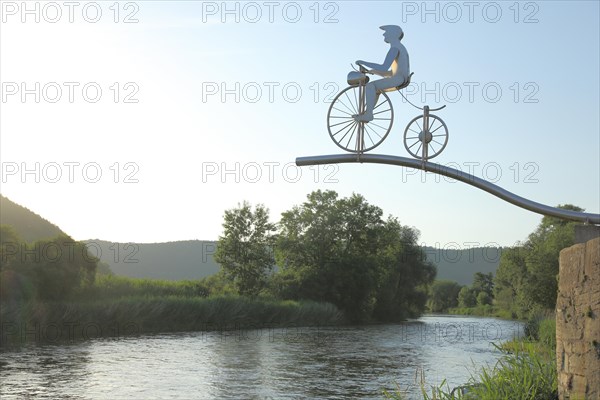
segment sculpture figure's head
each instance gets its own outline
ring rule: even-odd
[[[380,27],[380,29],[384,30],[384,39],[386,43],[389,43],[391,38],[396,38],[400,40],[402,40],[402,39],[404,35],[402,28],[396,25],[385,25]]]

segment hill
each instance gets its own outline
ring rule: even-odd
[[[485,273],[492,272],[494,275],[498,267],[502,249],[494,247],[484,247],[465,249],[444,249],[429,247],[423,247],[429,261],[433,262],[437,267],[438,271],[436,279],[441,280],[451,280],[456,281],[462,285],[471,285],[473,282],[473,277],[474,273],[479,272]]]
[[[100,254],[100,259],[108,264],[115,274],[132,277],[174,280],[197,279],[216,273],[220,268],[213,258],[217,243],[213,241],[179,241],[175,242],[142,244],[132,243],[123,244],[97,240],[89,240],[88,247],[93,254]],[[476,272],[495,273],[499,263],[501,249],[492,247],[473,248],[464,250],[444,249],[424,247],[428,260],[434,263],[438,270],[437,279],[445,279],[457,281],[460,285],[470,285]]]
[[[53,238],[64,233],[60,228],[35,213],[24,207],[13,202],[0,194],[0,224],[4,224],[12,226],[22,239],[27,242],[31,242],[39,240]]]
[[[216,242],[195,240],[160,243],[117,243],[100,240],[86,240],[87,246],[91,254],[98,256],[100,260],[108,264],[113,272],[117,275],[139,278],[146,278],[172,280],[188,280],[199,279],[217,272],[220,267],[213,259],[213,255],[216,249]]]
[[[87,240],[90,253],[99,256],[100,260],[108,264],[115,274],[131,277],[173,280],[199,279],[217,272],[220,268],[213,258],[216,247],[216,241],[202,241],[196,240],[159,243],[117,243],[100,240]],[[460,285],[471,285],[474,272],[495,273],[499,263],[501,249],[490,247],[475,248],[461,250],[423,247],[428,259],[436,265],[438,270],[437,279],[445,279],[457,281]],[[28,242],[52,238],[64,233],[55,225],[33,212],[0,195],[0,223],[13,226],[22,239]]]

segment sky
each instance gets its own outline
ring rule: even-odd
[[[0,33],[0,193],[51,221],[77,240],[101,239],[124,243],[187,240],[216,240],[222,232],[223,213],[244,201],[267,206],[275,223],[282,212],[302,203],[312,190],[336,190],[342,198],[358,192],[384,212],[421,231],[420,243],[441,248],[468,248],[480,245],[510,246],[528,238],[543,216],[517,207],[466,184],[405,168],[370,164],[346,164],[299,168],[294,165],[295,157],[342,153],[329,137],[325,120],[332,98],[347,86],[346,76],[357,59],[382,63],[388,49],[379,26],[393,24],[402,26],[414,79],[404,93],[413,104],[448,107],[436,113],[449,127],[449,144],[434,161],[482,177],[520,196],[551,206],[570,203],[595,213],[600,212],[600,10],[598,1],[470,2],[406,2],[384,1],[286,2],[115,1],[39,2],[2,1]],[[405,125],[420,112],[395,93],[390,93],[396,117],[389,137],[371,153],[409,157],[402,142]]]

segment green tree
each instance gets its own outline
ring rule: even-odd
[[[553,217],[545,216],[534,232],[530,234],[526,242],[519,246],[502,253],[495,280],[495,295],[497,303],[501,307],[512,311],[522,318],[526,317],[533,311],[544,309],[555,309],[558,286],[557,278],[558,274],[558,258],[561,250],[574,244],[574,230],[577,223]],[[576,211],[584,211],[579,207],[568,204],[558,206],[561,208]]]
[[[0,272],[1,296],[3,300],[60,300],[66,298],[77,289],[84,289],[94,282],[99,259],[89,254],[84,243],[75,241],[68,236],[63,234],[51,240],[42,240],[32,243],[20,242],[17,235],[11,235],[9,229],[2,228],[2,267]]]
[[[273,281],[281,298],[308,299],[331,302],[343,310],[351,321],[364,321],[374,316],[379,319],[391,320],[404,318],[409,314],[419,314],[425,305],[427,287],[435,275],[435,267],[425,262],[425,256],[416,245],[417,233],[409,228],[402,227],[395,218],[382,219],[382,209],[369,204],[361,195],[355,194],[347,198],[338,199],[336,191],[318,191],[308,194],[306,202],[283,213],[280,223],[281,230],[276,248],[277,264],[282,268]]]
[[[41,300],[58,300],[66,298],[76,289],[89,287],[94,282],[99,260],[89,253],[84,243],[75,241],[67,235],[61,235],[51,240],[41,240],[27,245],[27,249],[22,256],[19,271],[31,279],[37,291],[37,298]]]
[[[23,242],[12,226],[4,224],[0,226],[0,271],[5,268],[9,267],[19,260],[23,243]]]
[[[545,309],[555,309],[558,286],[559,254],[561,250],[574,244],[575,238],[574,230],[577,223],[553,217],[544,216],[540,224],[534,232],[530,234],[526,243],[526,261],[528,274],[524,282],[524,293],[528,300],[533,306]],[[584,211],[581,208],[568,204],[559,206],[559,208],[576,211]]]
[[[219,237],[215,259],[221,266],[225,274],[233,283],[239,294],[252,296],[256,295],[265,288],[268,274],[272,269],[274,264],[272,247],[274,237],[275,225],[269,222],[269,211],[263,204],[257,204],[253,210],[249,203],[245,201],[237,208],[225,211],[223,227],[223,235]]]
[[[22,281],[22,277],[14,271],[21,259],[21,250],[24,244],[12,226],[2,224],[0,227],[0,299],[3,301],[19,299],[23,297],[32,297],[26,294],[26,288]]]
[[[410,317],[419,316],[425,309],[429,287],[436,275],[437,271],[434,265],[428,261],[425,252],[418,244],[419,232],[411,227],[402,226],[396,218],[389,217],[384,224],[380,234],[380,239],[377,253],[378,261],[378,283],[376,289],[376,303],[373,312],[374,318],[380,321],[394,322]]]
[[[481,291],[477,294],[476,298],[476,302],[478,306],[491,305],[492,301],[492,297],[486,292],[485,291]]]
[[[525,257],[525,248],[522,246],[514,246],[516,247],[504,249],[501,256],[499,265],[494,280],[494,296],[497,306],[512,313],[516,317],[520,318],[525,317],[530,306],[525,298],[524,283],[527,277],[527,269]]]
[[[492,272],[485,274],[477,271],[474,275],[472,287],[478,296],[480,292],[485,292],[490,299],[493,295],[493,285],[494,287],[493,278],[493,274]]]
[[[373,289],[376,281],[375,257],[377,245],[377,231],[383,223],[381,219],[382,212],[378,207],[370,206],[359,194],[347,199],[338,199],[336,191],[319,191],[308,194],[306,202],[283,213],[280,223],[281,230],[276,252],[278,264],[282,268],[283,280],[290,284],[284,291],[283,297],[310,299],[330,302],[338,306],[354,319],[364,319],[370,314],[374,305]]]
[[[111,269],[109,264],[105,262],[100,261],[98,264],[96,274],[97,272],[97,276],[114,276],[114,272]]]
[[[458,295],[458,302],[460,307],[473,307],[477,304],[476,295],[475,291],[474,291],[471,287],[465,286],[463,287],[462,287]]]
[[[430,297],[428,303],[429,309],[433,312],[445,312],[449,308],[458,306],[458,295],[461,289],[461,285],[454,281],[446,280],[437,280],[432,284]]]

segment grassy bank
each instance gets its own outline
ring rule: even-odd
[[[513,340],[496,346],[503,354],[493,368],[484,368],[477,374],[472,376],[467,384],[453,389],[444,384],[437,387],[428,387],[425,383],[421,382],[422,395],[424,400],[494,400],[502,399],[521,400],[550,400],[557,399],[557,376],[555,352],[556,347],[555,322],[554,318],[546,318],[541,320],[535,329],[530,330],[531,336],[527,338]],[[405,398],[400,389],[392,393],[384,391],[384,398],[401,400]]]
[[[505,319],[516,319],[516,315],[507,310],[491,305],[481,305],[483,306],[467,307],[463,307],[449,308],[447,313],[453,315],[467,315],[472,316],[495,317]]]
[[[93,285],[77,292],[72,296],[73,300],[84,301],[90,299],[115,299],[128,297],[152,296],[157,297],[174,296],[181,297],[207,297],[212,294],[230,294],[222,289],[217,291],[206,280],[195,280],[173,281],[152,279],[129,278],[124,276],[104,275],[97,277]]]
[[[336,307],[330,304],[307,301],[287,301],[265,298],[249,298],[227,294],[211,294],[201,281],[174,282],[124,278],[120,277],[104,277],[85,290],[74,294],[67,301],[45,302],[3,302],[0,307],[0,320],[2,324],[0,344],[32,342],[53,342],[106,337],[117,337],[162,332],[233,330],[246,330],[263,328],[336,325],[342,323],[342,315]]]

